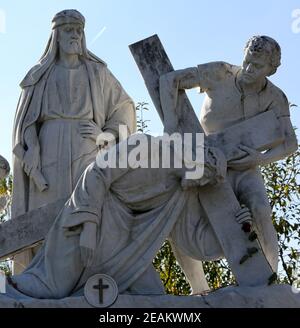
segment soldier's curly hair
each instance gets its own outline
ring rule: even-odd
[[[267,58],[269,58],[272,69],[269,75],[273,75],[274,74],[281,63],[281,49],[279,45],[275,40],[270,37],[263,35],[261,36],[254,36],[252,37],[248,40],[244,49],[245,52],[248,51],[251,53],[261,53],[265,54]]]

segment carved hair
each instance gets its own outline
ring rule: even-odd
[[[275,40],[270,37],[266,36],[262,35],[264,36],[254,36],[252,37],[248,40],[244,49],[245,52],[248,51],[252,53],[264,54],[267,58],[269,58],[272,69],[269,75],[273,75],[274,74],[281,63],[281,49],[279,45]]]
[[[47,70],[54,64],[58,51],[58,29],[63,23],[74,22],[79,23],[84,27],[84,17],[78,12],[74,10],[66,10],[59,13],[53,18],[52,25],[52,31],[45,50],[42,56],[37,64],[31,68],[22,81],[20,85],[22,89],[36,84]],[[83,31],[82,44],[82,55],[85,59],[96,62],[101,63],[106,66],[106,63],[99,58],[87,49],[86,44],[85,35]],[[63,18],[62,15],[67,15],[67,17]],[[71,13],[73,17],[68,17]]]

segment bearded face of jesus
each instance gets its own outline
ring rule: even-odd
[[[58,34],[58,43],[60,50],[61,51],[68,55],[81,55],[82,53],[82,44],[83,32],[83,28],[81,24],[71,23],[67,24],[65,24],[59,27]]]

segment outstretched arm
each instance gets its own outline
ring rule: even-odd
[[[192,67],[184,69],[173,71],[168,73],[164,75],[164,79],[167,79],[173,83],[179,89],[189,89],[194,88],[199,86],[198,74],[198,70],[197,67]]]
[[[179,97],[179,95],[183,93],[185,89],[189,89],[199,87],[201,92],[208,92],[215,89],[221,81],[222,82],[231,71],[231,65],[223,62],[209,62],[211,63],[201,64],[196,67],[192,67],[180,70],[172,71],[161,76],[159,83],[160,100],[162,109],[165,132],[169,133],[178,132],[178,127],[182,119],[182,115],[181,111],[184,105],[180,101],[185,102],[184,97]]]
[[[198,65],[197,67],[192,67],[180,70],[173,71],[163,75],[163,78],[167,78],[167,79],[172,81],[173,84],[177,86],[177,89],[182,90],[194,88],[199,87],[201,92],[205,92],[211,89],[214,89],[219,82],[225,80],[226,76],[232,74],[232,65],[225,62],[220,61],[216,61]]]
[[[178,131],[180,113],[181,107],[178,103],[178,97],[181,92],[185,92],[182,90],[196,87],[198,84],[198,73],[197,68],[187,68],[187,69],[175,71],[170,72],[161,76],[159,82],[160,101],[164,118],[164,131],[170,134]]]

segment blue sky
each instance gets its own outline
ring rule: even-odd
[[[152,133],[162,132],[162,127],[135,63],[128,48],[130,44],[154,34],[158,34],[173,64],[176,69],[188,67],[209,61],[222,60],[235,64],[241,63],[243,54],[242,50],[247,39],[254,34],[266,34],[276,39],[282,47],[282,65],[275,76],[271,78],[287,95],[290,101],[300,105],[299,81],[300,77],[300,33],[296,33],[300,28],[291,13],[296,9],[300,9],[300,1],[256,0],[246,2],[234,0],[220,1],[184,0],[112,0],[100,1],[66,0],[22,1],[10,0],[0,1],[0,129],[1,133],[0,154],[11,160],[11,139],[14,114],[20,91],[19,83],[29,69],[37,62],[43,51],[50,33],[50,22],[55,13],[63,9],[77,8],[86,18],[86,35],[89,49],[105,61],[135,102],[145,101],[150,103],[150,111],[146,113],[146,118],[151,120],[149,127]],[[194,90],[188,93],[198,116],[203,97]],[[292,120],[294,125],[300,128],[300,108],[292,110]],[[299,28],[293,31],[293,23]],[[101,35],[95,40],[96,36],[102,31]]]

